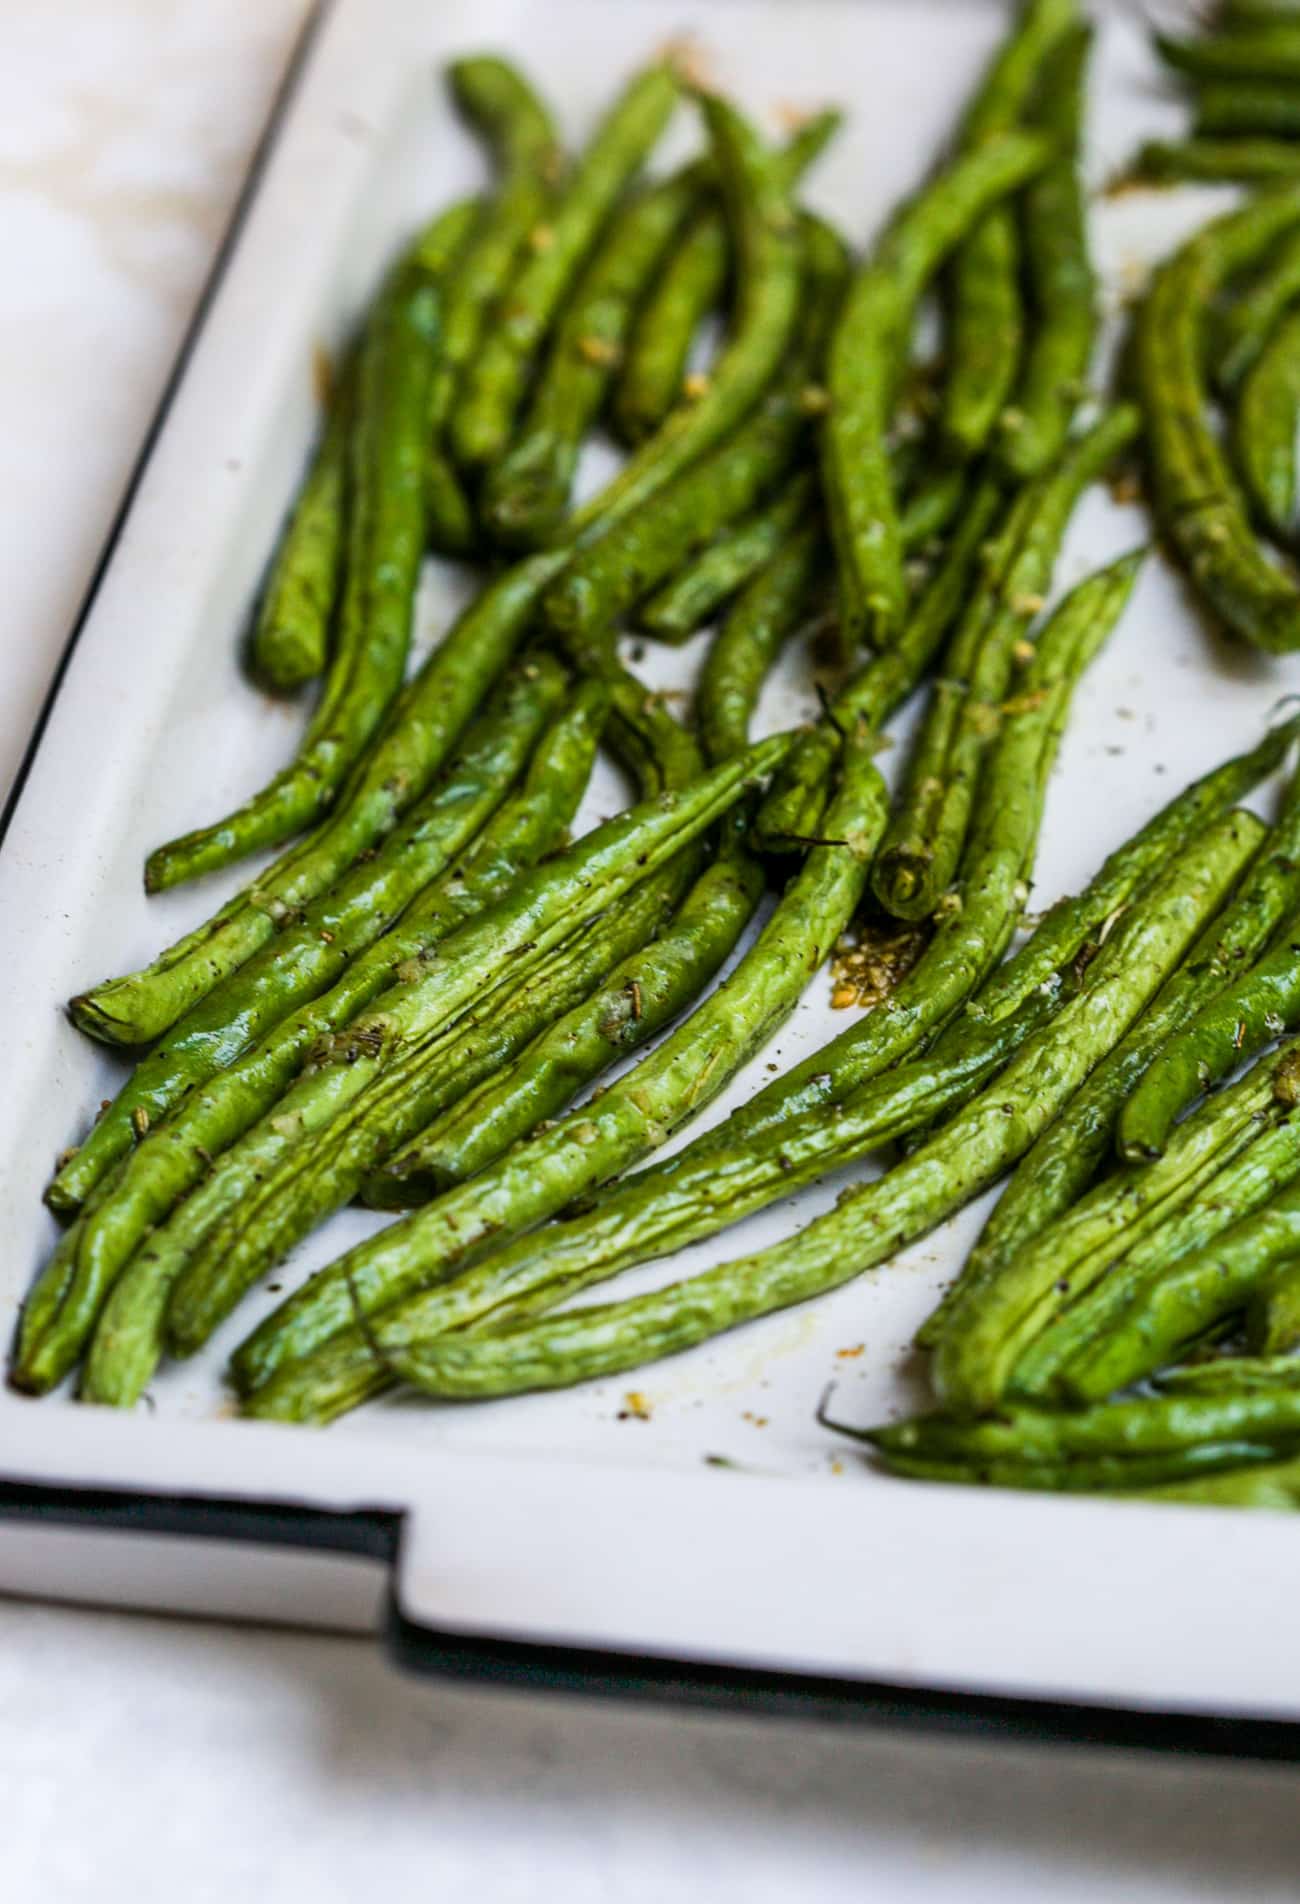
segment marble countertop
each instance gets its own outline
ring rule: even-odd
[[[266,1899],[332,1904],[364,1895],[471,1896],[488,1904],[828,1903],[843,1896],[931,1904],[1294,1899],[1300,1848],[1295,1776],[1285,1770],[953,1742],[658,1713],[440,1687],[399,1678],[370,1642],[7,1602],[0,1602],[0,1815],[5,1895],[49,1904]],[[0,586],[9,634],[0,647],[0,791],[10,782],[211,259],[305,6],[301,0],[62,0],[40,9],[0,0],[0,205],[6,265],[0,308]]]

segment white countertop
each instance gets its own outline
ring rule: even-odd
[[[368,1642],[0,1602],[0,1895],[38,1904],[255,1900],[472,1897],[486,1904],[818,1903],[840,1897],[925,1904],[1295,1898],[1300,1832],[1294,1773],[1252,1767],[923,1741],[897,1735],[697,1718],[435,1687],[399,1678]],[[0,313],[0,586],[8,632],[0,648],[0,791],[9,784],[221,232],[305,4],[300,0],[53,0],[39,9],[6,0],[0,6],[0,205],[5,266]]]

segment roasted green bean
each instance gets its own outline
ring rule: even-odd
[[[1041,170],[1051,154],[1047,144],[1033,135],[1013,133],[964,155],[899,210],[854,280],[831,346],[828,373],[830,404],[822,432],[822,474],[840,576],[841,611],[848,639],[886,648],[899,636],[908,602],[888,437],[917,304],[936,269],[987,209]]]
[[[550,206],[546,222],[533,225],[524,244],[525,256],[510,276],[474,350],[465,359],[450,420],[451,441],[459,461],[478,469],[499,459],[509,443],[518,407],[538,350],[569,287],[623,191],[664,129],[678,96],[678,81],[669,66],[657,65],[639,74],[616,101]]]

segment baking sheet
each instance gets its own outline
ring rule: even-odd
[[[59,1001],[113,970],[129,970],[209,912],[251,869],[145,901],[138,869],[151,844],[230,805],[285,758],[301,715],[253,694],[237,668],[237,634],[314,426],[313,352],[335,345],[398,245],[426,215],[479,182],[479,158],[442,97],[436,69],[458,51],[506,48],[527,67],[577,142],[627,71],[670,38],[692,35],[711,74],[774,132],[791,109],[843,103],[849,121],[810,181],[807,198],[861,242],[930,165],[1006,18],[1000,6],[925,0],[684,5],[655,0],[567,0],[542,8],[500,0],[423,9],[340,0],[331,10],[253,210],[70,669],[0,859],[0,908],[11,941],[4,1009],[11,1076],[0,1112],[5,1251],[0,1297],[11,1312],[56,1235],[37,1197],[52,1159],[114,1088],[122,1068],[71,1030]],[[228,1351],[289,1287],[377,1224],[363,1212],[340,1215],[240,1310],[202,1357],[163,1371],[129,1423],[55,1399],[0,1402],[0,1457],[10,1474],[428,1509],[413,1517],[403,1592],[439,1622],[714,1655],[816,1660],[821,1671],[909,1673],[927,1682],[1069,1688],[1082,1696],[1300,1710],[1300,1690],[1221,1648],[1210,1673],[1174,1648],[1145,1673],[1103,1621],[1095,1657],[1049,1625],[1031,1643],[989,1609],[1018,1607],[1047,1529],[1060,1554],[1117,1540],[1140,1599],[1147,1545],[1162,1592],[1179,1583],[1220,1515],[909,1488],[876,1475],[813,1421],[816,1399],[834,1381],[837,1414],[871,1421],[913,1407],[922,1393],[906,1344],[976,1234],[986,1201],[838,1294],[630,1376],[560,1394],[457,1409],[396,1397],[319,1434],[230,1422],[220,1372]],[[1296,670],[1223,645],[1198,625],[1173,575],[1153,558],[1118,633],[1081,686],[1049,797],[1034,904],[1079,885],[1109,850],[1187,780],[1254,738]],[[1094,76],[1087,166],[1099,186],[1137,142],[1180,123],[1131,17],[1106,15]],[[1131,193],[1098,204],[1093,232],[1115,318],[1157,257],[1229,195]],[[824,1563],[851,1566],[896,1526],[907,1552],[871,1613],[822,1597],[819,1622],[790,1646],[802,1524]],[[692,1250],[619,1279],[626,1293],[766,1244],[814,1217],[873,1165],[855,1167]],[[842,1028],[823,972],[787,1026],[687,1135],[692,1135]],[[1097,491],[1080,511],[1058,570],[1059,589],[1149,533],[1141,513]],[[943,1550],[961,1553],[983,1583],[975,1626],[952,1651],[951,1579],[918,1597],[915,1583]],[[793,656],[764,694],[760,728],[775,730],[816,711],[806,659]],[[466,597],[466,578],[440,564],[423,589],[417,655],[425,653]],[[748,1615],[721,1617],[691,1563],[725,1544]],[[636,664],[653,687],[686,687],[701,655],[698,641],[679,653],[636,643]],[[624,796],[613,768],[601,768],[582,813],[591,824]],[[1290,1525],[1263,1516],[1237,1539],[1279,1547],[1293,1567]],[[511,1506],[488,1537],[466,1502],[484,1491]],[[656,163],[667,167],[697,136],[685,109]],[[938,1648],[914,1640],[926,1618],[950,1630]],[[663,1528],[650,1590],[641,1546]],[[472,1551],[451,1564],[448,1520]],[[1282,1617],[1261,1585],[1260,1623]],[[609,461],[596,451],[584,476],[592,484]]]

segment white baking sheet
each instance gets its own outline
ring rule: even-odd
[[[13,1476],[418,1508],[406,1549],[403,1601],[445,1624],[871,1675],[1129,1701],[1300,1710],[1300,1666],[1279,1676],[1242,1636],[1208,1649],[1186,1635],[1214,1612],[1221,1515],[965,1494],[884,1481],[814,1423],[816,1398],[835,1380],[839,1414],[866,1421],[912,1407],[922,1393],[906,1344],[978,1229],[982,1204],[839,1294],[631,1376],[557,1395],[451,1409],[399,1397],[319,1434],[231,1422],[219,1375],[227,1352],[290,1286],[375,1224],[359,1212],[338,1217],[247,1303],[201,1358],[163,1372],[130,1422],[80,1409],[68,1399],[0,1401],[0,1463]],[[8,938],[3,1009],[10,1076],[0,1109],[4,1252],[0,1299],[11,1314],[56,1234],[38,1196],[52,1159],[114,1087],[120,1068],[70,1029],[59,1002],[109,972],[130,969],[205,915],[249,870],[146,902],[138,871],[150,845],[231,805],[286,755],[301,716],[253,694],[237,669],[237,633],[313,428],[312,350],[335,342],[398,244],[431,209],[476,186],[480,160],[442,97],[436,69],[451,53],[502,47],[523,61],[577,141],[627,71],[670,37],[691,34],[716,79],[774,131],[788,109],[842,102],[849,122],[810,182],[809,199],[861,241],[931,163],[1006,16],[995,4],[749,0],[696,8],[670,0],[448,3],[432,8],[341,0],[332,8],[63,688],[0,861],[0,909]],[[1198,625],[1173,575],[1153,558],[1120,630],[1081,687],[1048,804],[1034,897],[1043,903],[1081,883],[1107,851],[1187,780],[1252,739],[1298,670],[1223,645]],[[1139,140],[1180,123],[1132,20],[1107,14],[1095,70],[1088,170],[1100,184]],[[1150,263],[1227,195],[1132,193],[1097,206],[1094,238],[1115,313]],[[620,1292],[650,1285],[773,1240],[818,1214],[863,1165],[672,1260],[620,1279]],[[843,1026],[822,973],[788,1025],[701,1121],[711,1122]],[[1141,513],[1096,492],[1080,511],[1058,571],[1061,587],[1148,533]],[[1283,1620],[1276,1560],[1295,1566],[1290,1524],[1258,1516],[1232,1539],[1261,1550],[1256,1631]],[[777,728],[814,711],[807,666],[795,656],[763,697],[762,726]],[[421,654],[466,597],[463,576],[432,569],[421,609]],[[1121,1621],[1079,1601],[1103,1554],[1141,1611]],[[701,644],[677,654],[645,644],[637,664],[656,687],[687,684]],[[1084,1623],[1041,1614],[1044,1566]],[[583,809],[587,824],[612,808],[619,783],[603,769]],[[658,162],[669,164],[696,136],[686,109]],[[827,1574],[862,1566],[873,1579],[868,1600]],[[818,1556],[815,1618],[800,1620],[810,1552]],[[1159,1604],[1171,1592],[1187,1631],[1175,1642]]]

